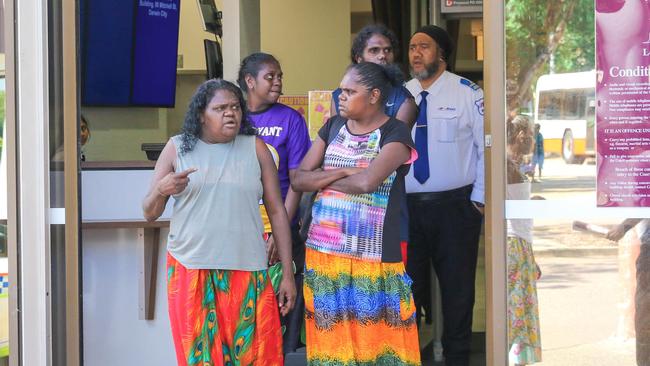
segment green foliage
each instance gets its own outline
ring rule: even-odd
[[[576,7],[571,18],[568,21],[567,30],[558,48],[555,53],[556,57],[555,61],[556,65],[555,72],[560,73],[586,71],[595,69],[595,16],[594,1],[576,0],[580,2]]]
[[[7,225],[5,224],[0,224],[0,257],[7,257],[7,234],[6,236],[7,229]]]
[[[537,46],[545,44],[543,26],[543,21],[545,18],[539,15],[545,12],[545,2],[537,0],[509,0],[506,4],[506,49],[507,71],[508,78],[517,80],[520,74],[530,66],[537,56]]]
[[[507,88],[510,98],[519,97],[519,100],[508,104],[519,111],[532,99],[534,87],[539,76],[550,72],[551,57],[555,65],[553,72],[574,72],[595,69],[594,0],[506,0],[506,58]],[[558,32],[562,23],[566,25],[563,32]]]

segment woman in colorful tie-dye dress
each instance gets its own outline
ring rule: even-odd
[[[410,287],[411,281],[405,271],[400,252],[400,203],[404,194],[404,176],[417,156],[407,125],[383,113],[385,99],[396,80],[387,69],[377,64],[363,62],[349,66],[340,85],[342,92],[339,98],[339,116],[334,116],[324,125],[298,170],[292,186],[299,191],[318,191],[312,210],[312,220],[307,240],[304,293],[306,312],[307,357],[309,365],[420,365],[414,302]]]

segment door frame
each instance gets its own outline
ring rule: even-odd
[[[492,1],[486,0],[483,5],[484,44],[490,47],[484,47],[485,132],[486,209],[485,222],[486,286],[486,357],[487,365],[499,366],[508,364],[507,317],[506,319],[507,307],[505,215],[505,168],[506,164],[505,137],[505,118],[506,114],[505,85],[505,4],[503,0]]]
[[[10,350],[11,365],[51,365],[50,333],[50,264],[49,191],[48,127],[47,13],[46,2],[13,0],[4,3],[12,8],[5,13],[9,16],[8,26],[7,61],[12,65],[7,70],[8,82],[7,115],[14,118],[9,122],[12,137],[8,168],[9,191],[8,230],[12,277],[10,295],[10,312],[11,322],[14,326],[11,333]]]
[[[61,17],[59,34],[49,34],[48,26],[54,21],[48,18],[49,2],[37,1],[5,0],[6,115],[7,133],[5,144],[7,151],[7,239],[9,259],[10,286],[9,291],[10,365],[52,365],[52,335],[56,333],[52,327],[51,224],[60,224],[61,210],[64,210],[65,238],[65,268],[53,268],[64,275],[56,278],[65,278],[65,329],[56,331],[65,333],[65,349],[56,351],[66,353],[66,365],[77,366],[81,361],[80,265],[80,251],[78,130],[79,116],[78,101],[77,0],[63,0],[57,13]],[[50,66],[61,68],[62,83],[56,86],[63,97],[58,108],[63,111],[65,208],[50,209],[50,163],[49,134],[51,102],[50,87],[52,82]],[[61,54],[62,65],[49,65],[49,54]],[[57,38],[50,49],[48,35]]]
[[[78,81],[79,39],[78,31],[79,27],[78,0],[63,0],[61,15],[62,56],[63,62],[62,69],[63,81],[62,85],[63,103],[64,153],[65,231],[65,312],[66,316],[65,329],[66,340],[64,352],[67,366],[77,366],[82,364],[82,316],[81,293],[81,252],[80,179],[79,147],[80,105],[80,90]]]
[[[10,355],[17,355],[9,358],[9,366],[19,366],[21,347],[20,337],[19,300],[20,276],[17,249],[17,234],[18,230],[17,219],[17,198],[16,163],[16,74],[15,53],[15,5],[14,0],[5,0],[4,17],[5,73],[6,92],[5,97],[5,115],[6,135],[3,139],[3,147],[6,151],[7,183],[7,235],[8,269],[11,277],[9,284],[9,341]]]

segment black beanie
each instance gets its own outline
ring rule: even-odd
[[[419,28],[413,35],[420,33],[426,34],[434,40],[442,50],[444,54],[443,57],[445,62],[449,62],[449,59],[453,50],[454,46],[450,36],[444,29],[434,25],[426,25]]]

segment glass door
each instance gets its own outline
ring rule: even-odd
[[[4,127],[0,167],[0,365],[79,365],[78,250],[78,117],[76,74],[76,2],[70,1],[26,2],[5,0],[2,15],[3,44],[1,58],[0,102]]]
[[[52,365],[79,365],[81,358],[81,332],[80,323],[81,315],[79,281],[80,283],[80,257],[79,234],[80,230],[79,209],[79,155],[82,126],[78,106],[77,67],[77,1],[47,1],[48,18],[47,31],[49,103],[48,114],[49,155],[50,229],[50,283],[51,289],[50,312],[52,340],[51,349],[51,357]]]
[[[647,286],[649,266],[647,240],[650,228],[646,224],[650,215],[647,192],[650,161],[647,156],[650,126],[650,105],[641,101],[649,98],[648,59],[644,55],[650,21],[650,5],[644,0],[609,1],[605,0],[550,1],[508,0],[504,3],[503,30],[505,54],[502,97],[505,107],[501,114],[492,114],[491,129],[496,147],[492,149],[493,181],[492,190],[505,197],[503,238],[492,245],[501,247],[506,269],[505,289],[507,336],[506,346],[509,364],[574,365],[638,365],[650,363],[650,354],[647,350],[648,320]]]
[[[17,201],[11,197],[16,197],[16,186],[13,180],[8,179],[16,170],[16,126],[15,122],[16,110],[12,107],[16,101],[15,88],[16,81],[14,56],[15,51],[13,22],[15,7],[12,1],[7,1],[2,3],[2,12],[0,20],[0,27],[2,47],[2,65],[4,80],[4,96],[2,104],[4,112],[2,135],[2,150],[0,156],[0,223],[4,231],[1,248],[3,252],[0,256],[2,279],[0,294],[0,344],[0,365],[18,365],[20,344],[19,339],[19,321],[12,310],[17,308],[20,278],[18,269],[16,233],[16,215]]]
[[[14,142],[11,136],[8,132],[8,127],[6,115],[6,92],[7,88],[6,77],[6,71],[5,26],[8,23],[5,18],[5,8],[4,4],[0,4],[0,122],[2,125],[0,129],[2,134],[0,137],[0,365],[8,365],[10,354],[10,338],[11,340],[9,309],[10,309],[10,278],[15,280],[13,266],[10,274],[10,262],[8,254],[7,219],[7,200],[8,196],[7,177],[7,147],[12,146]],[[9,132],[13,129],[9,127]]]

